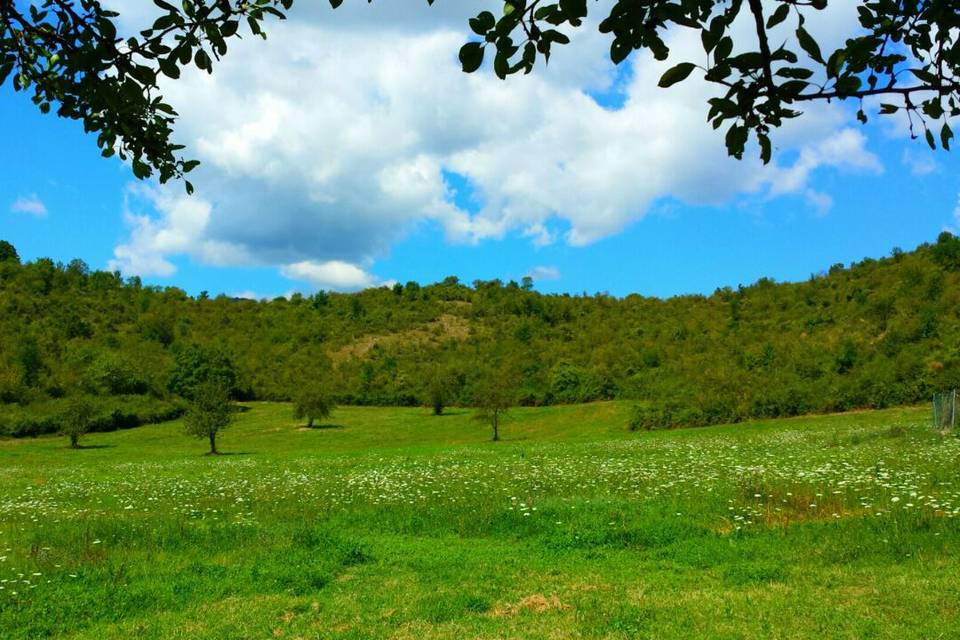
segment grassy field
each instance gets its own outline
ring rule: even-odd
[[[785,420],[673,432],[629,433],[624,428],[628,406],[616,403],[516,410],[499,443],[463,409],[439,418],[419,409],[344,408],[336,411],[328,426],[307,430],[295,424],[287,405],[254,403],[222,438],[223,457],[204,457],[205,443],[185,437],[176,422],[86,437],[82,451],[67,450],[64,438],[0,441],[0,638],[152,639],[309,638],[960,638],[960,439],[931,433],[926,411],[910,409]]]

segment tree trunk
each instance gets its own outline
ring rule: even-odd
[[[210,451],[210,455],[219,455],[217,450],[215,441],[216,437],[216,432],[209,432]]]
[[[495,413],[492,420],[493,432],[493,441],[499,441],[498,424],[498,417]]]
[[[80,448],[79,447],[78,443],[79,441],[79,436],[72,434],[70,436],[70,444],[71,448],[76,449]]]
[[[312,428],[313,427],[314,419],[313,417],[308,417],[308,421],[307,426],[308,428]]]

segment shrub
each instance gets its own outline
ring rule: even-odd
[[[111,352],[105,352],[98,355],[87,369],[85,383],[89,391],[99,394],[108,395],[143,394],[148,391],[148,385],[136,368],[127,358]]]
[[[79,448],[79,441],[81,437],[90,431],[95,411],[92,401],[87,396],[76,396],[69,399],[66,404],[66,408],[62,416],[60,432],[69,438],[71,448]]]
[[[329,417],[334,409],[335,405],[330,395],[317,385],[313,385],[303,389],[294,397],[293,410],[295,419],[307,419],[307,427],[313,427],[314,420],[323,420]]]
[[[173,420],[184,414],[185,406],[181,400],[160,400],[144,396],[117,396],[97,399],[90,421],[89,432],[104,432]],[[10,405],[0,407],[0,435],[16,437],[33,437],[60,432],[63,417],[71,398],[36,403],[24,406]]]
[[[231,397],[235,397],[238,390],[238,384],[236,367],[227,355],[216,349],[194,345],[182,349],[176,354],[174,364],[170,373],[168,386],[170,391],[185,398],[192,399],[197,388],[202,385],[209,383],[222,389]]]

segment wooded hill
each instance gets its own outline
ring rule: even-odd
[[[934,243],[845,266],[839,264],[796,284],[762,279],[750,286],[662,299],[631,295],[541,295],[528,282],[477,281],[468,286],[453,276],[433,285],[410,283],[349,294],[328,292],[265,301],[186,295],[180,288],[143,286],[139,279],[90,269],[79,259],[64,265],[45,258],[21,264],[12,245],[0,241],[0,404],[0,431],[29,434],[49,427],[15,423],[36,408],[56,406],[57,399],[81,392],[98,395],[114,414],[133,404],[160,420],[176,405],[182,377],[210,358],[236,371],[235,395],[242,399],[285,400],[306,383],[322,384],[343,404],[428,405],[432,394],[443,393],[445,404],[468,404],[483,376],[508,375],[514,380],[517,404],[535,405],[621,398],[664,409],[675,424],[696,424],[914,403],[928,398],[934,390],[960,386],[960,239],[945,232]],[[136,410],[125,421],[139,421]],[[126,426],[116,415],[113,426]]]

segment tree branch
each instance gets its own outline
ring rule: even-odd
[[[921,92],[936,92],[945,93],[960,92],[960,84],[949,84],[940,86],[922,85],[907,87],[887,87],[859,90],[848,93],[842,93],[835,91],[826,92],[822,91],[812,94],[794,96],[791,101],[810,101],[823,99],[827,100],[835,98],[861,98],[870,96],[890,94],[906,96],[908,97],[914,93]]]
[[[775,94],[776,91],[771,64],[771,53],[766,32],[763,13],[762,0],[749,0],[749,6],[754,18],[759,44],[760,51],[763,63],[763,72],[764,82],[767,86],[770,94]]]

